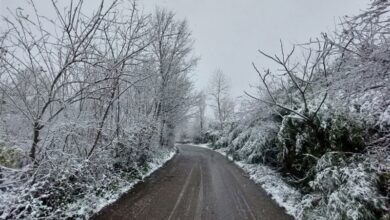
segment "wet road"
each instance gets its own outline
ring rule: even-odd
[[[292,219],[258,186],[248,179],[242,171],[231,162],[221,155],[211,150],[188,145],[183,145],[178,147],[180,152],[162,168],[157,171],[143,182],[139,184],[132,190],[123,196],[116,202],[105,208],[91,219],[97,220],[144,219],[150,220],[169,219],[195,219],[226,220],[235,219],[239,220],[250,219],[270,219],[274,220],[283,219]]]

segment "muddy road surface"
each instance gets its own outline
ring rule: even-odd
[[[235,219],[239,220],[252,219],[270,220],[293,219],[281,208],[257,185],[247,178],[244,172],[223,156],[211,150],[189,145],[180,145],[178,154],[162,168],[155,172],[151,176],[124,195],[119,200],[102,210],[90,219],[97,220],[119,220],[123,219],[136,220],[178,220],[196,219],[213,220],[226,220]]]

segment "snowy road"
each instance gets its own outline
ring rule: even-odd
[[[162,168],[148,178],[145,182],[138,185],[115,203],[104,209],[91,219],[114,219],[145,219],[149,220],[166,219],[219,219],[223,220],[236,219],[240,220],[247,219],[270,219],[274,220],[281,219],[292,219],[272,200],[267,196],[265,192],[248,179],[242,171],[221,155],[208,149],[201,148],[188,145],[179,146],[179,153]]]

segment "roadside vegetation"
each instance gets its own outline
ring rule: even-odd
[[[372,2],[369,8],[357,16],[345,17],[334,33],[322,33],[320,37],[299,45],[287,46],[280,42],[280,53],[275,56],[259,49],[259,53],[277,64],[277,70],[271,70],[253,63],[254,73],[258,74],[260,84],[251,91],[245,91],[247,96],[236,109],[230,105],[229,96],[226,92],[228,86],[220,72],[216,73],[210,84],[210,101],[217,118],[206,126],[197,126],[194,143],[209,143],[212,148],[222,151],[235,160],[248,164],[260,164],[272,168],[292,189],[291,194],[298,195],[294,197],[294,216],[298,219],[389,219],[390,177],[390,25],[389,15],[390,2],[378,0]],[[247,171],[256,177],[255,169],[252,165]]]
[[[177,20],[172,12],[160,8],[151,14],[142,13],[135,1],[116,1],[96,3],[96,8],[86,10],[83,1],[51,1],[48,13],[41,11],[34,1],[25,1],[23,7],[9,9],[1,19],[0,49],[0,219],[65,219],[86,218],[103,206],[117,198],[122,193],[172,156],[176,126],[187,117],[187,113],[192,104],[192,83],[188,75],[196,64],[197,59],[192,56],[192,37],[185,20]]]

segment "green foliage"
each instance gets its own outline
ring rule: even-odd
[[[348,154],[331,152],[325,154],[319,159],[315,169],[315,178],[309,184],[314,194],[310,194],[304,197],[302,205],[303,210],[301,214],[301,219],[324,219],[347,220],[352,219],[356,220],[385,219],[386,213],[386,201],[380,194],[378,187],[379,176],[363,158],[357,155],[348,156]]]
[[[197,136],[193,137],[193,140],[192,140],[194,144],[199,144],[208,143],[204,141],[204,135],[202,134],[198,134],[200,135],[195,135]]]
[[[277,157],[279,164],[284,170],[287,173],[289,173],[300,179],[307,178],[307,175],[316,162],[315,158],[326,152],[327,141],[324,137],[324,131],[317,125],[319,124],[317,118],[310,122],[304,120],[293,115],[284,116],[281,127],[277,135],[276,145],[279,149],[278,157]]]
[[[193,138],[193,143],[198,144],[211,143],[215,143],[218,138],[218,135],[214,132],[207,131],[203,131],[194,137]]]
[[[329,131],[328,137],[331,149],[336,151],[349,152],[362,152],[365,146],[364,141],[363,135],[364,135],[363,131],[363,127],[356,122],[357,121],[352,120],[344,115],[340,114],[333,114],[330,119],[329,117],[326,122],[326,127]]]
[[[211,143],[211,144],[213,147],[218,139],[219,139],[220,135],[219,131],[213,130],[210,130],[203,132],[194,138],[193,142],[197,144],[202,143]]]
[[[11,168],[16,168],[20,166],[21,161],[24,156],[24,154],[22,150],[15,148],[10,148],[6,147],[4,143],[0,143],[0,165]]]
[[[328,152],[334,151],[341,152],[362,152],[364,148],[363,130],[361,126],[352,119],[338,112],[333,112],[328,109],[326,114],[321,114],[317,115],[308,121],[293,115],[285,116],[278,134],[276,144],[279,149],[278,160],[282,169],[300,179],[299,183],[305,185],[313,176],[313,168],[316,164],[318,158]]]

